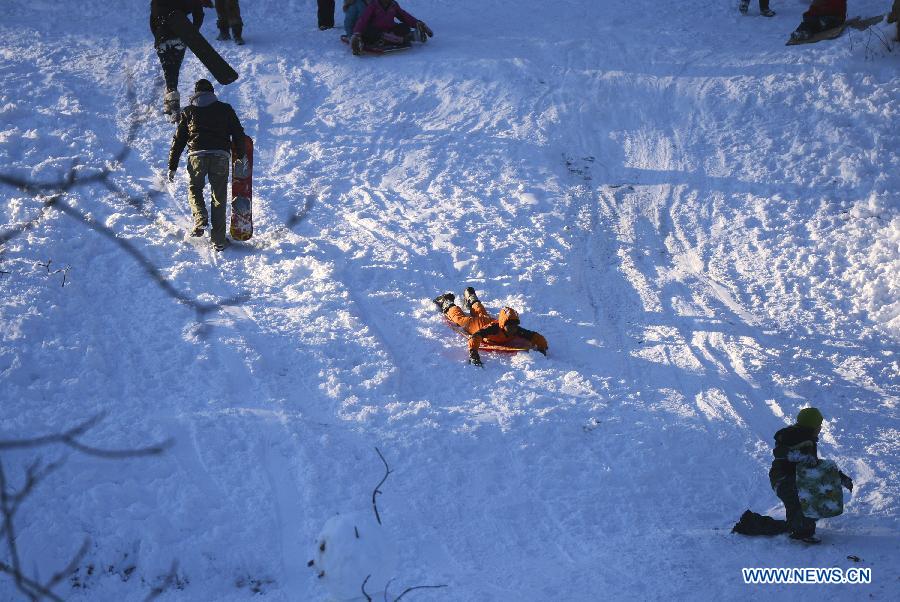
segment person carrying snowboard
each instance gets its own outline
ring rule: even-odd
[[[470,313],[468,316],[455,302],[455,295],[448,292],[432,300],[450,321],[464,329],[470,336],[468,345],[469,349],[470,362],[477,366],[483,366],[478,351],[482,341],[504,345],[516,337],[528,340],[535,349],[546,356],[548,344],[545,338],[538,333],[520,327],[518,313],[510,307],[502,308],[497,319],[491,316],[477,297],[473,287],[467,287],[464,292],[464,304]]]
[[[216,39],[220,41],[232,40],[232,32],[235,43],[239,45],[243,45],[244,41],[242,37],[243,25],[239,3],[239,0],[216,0],[215,5],[217,16],[217,21],[216,25],[220,32]]]
[[[188,150],[189,201],[195,226],[190,234],[195,237],[203,236],[209,221],[203,193],[207,176],[212,190],[211,210],[212,224],[210,238],[216,251],[222,251],[227,244],[226,229],[226,211],[228,178],[232,144],[241,149],[245,148],[244,131],[235,111],[229,104],[218,101],[211,82],[201,78],[195,85],[195,93],[188,106],[183,111],[173,138],[168,163],[168,181],[173,182],[181,154],[187,144]]]
[[[846,21],[847,0],[812,0],[809,9],[804,13],[802,22],[790,36],[791,41],[803,41],[807,40],[817,33],[840,26]]]
[[[361,55],[365,45],[392,44],[397,45],[411,42],[414,38],[423,43],[427,41],[427,37],[433,37],[433,31],[423,22],[417,19],[402,9],[395,0],[371,0],[356,22],[350,41],[351,49],[354,55]]]
[[[771,17],[775,16],[776,12],[769,8],[769,0],[759,0],[760,15],[767,17]],[[740,0],[739,10],[742,14],[746,15],[748,12],[750,0]]]
[[[771,487],[784,504],[788,530],[791,538],[808,540],[814,537],[816,526],[816,519],[808,518],[803,514],[796,481],[796,470],[798,465],[814,466],[818,465],[817,444],[823,418],[822,414],[817,408],[809,407],[800,410],[794,425],[781,429],[774,435],[775,445],[773,452],[774,457],[769,473]],[[854,484],[849,477],[840,471],[841,484],[851,492]]]
[[[163,70],[166,88],[164,99],[164,113],[168,115],[173,122],[178,120],[180,108],[180,99],[178,88],[180,68],[184,58],[186,47],[182,40],[167,27],[166,22],[167,17],[174,11],[179,11],[185,15],[190,14],[193,25],[199,30],[202,24],[204,16],[203,10],[200,0],[151,0],[150,17],[150,28],[154,38],[154,46]]]

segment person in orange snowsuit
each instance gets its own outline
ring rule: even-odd
[[[482,366],[478,350],[482,341],[502,345],[507,344],[514,338],[521,338],[530,342],[532,348],[545,355],[549,346],[546,340],[541,334],[520,327],[518,313],[510,307],[503,307],[496,319],[489,314],[477,297],[473,287],[467,287],[464,292],[464,304],[469,312],[468,316],[455,302],[455,295],[449,292],[434,298],[434,302],[450,321],[464,329],[470,336],[468,344],[471,364]]]

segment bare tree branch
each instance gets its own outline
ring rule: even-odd
[[[33,593],[26,588],[26,579],[21,569],[21,563],[18,551],[13,521],[13,511],[11,506],[11,502],[8,490],[6,477],[2,462],[0,460],[0,513],[2,513],[4,524],[4,532],[6,536],[11,565],[11,573],[14,577],[18,589],[33,598]]]
[[[398,602],[402,598],[408,593],[415,590],[422,589],[437,589],[447,587],[446,583],[441,585],[428,585],[416,586],[408,588],[401,593],[398,597],[394,599],[394,602]]]
[[[366,591],[365,586],[371,576],[371,574],[369,574],[364,580],[361,586],[361,590],[367,601],[368,602],[372,602],[372,599]]]
[[[0,573],[5,573],[17,578],[17,584],[20,577],[25,586],[35,591],[31,591],[26,589],[19,588],[21,592],[28,596],[32,600],[39,600],[42,596],[55,601],[61,602],[64,600],[38,583],[18,573],[7,564],[0,562]]]
[[[33,601],[48,599],[56,601],[63,599],[51,591],[75,570],[87,554],[90,547],[90,540],[86,538],[79,549],[65,567],[56,572],[43,584],[37,576],[30,578],[24,575],[14,522],[14,518],[19,509],[41,482],[64,464],[65,458],[46,464],[38,457],[25,468],[22,485],[15,491],[11,486],[2,459],[2,451],[43,447],[60,444],[84,454],[109,459],[120,459],[160,454],[171,444],[171,440],[149,447],[127,450],[106,450],[83,444],[78,440],[97,424],[105,415],[101,413],[80,423],[68,430],[61,433],[17,440],[0,440],[0,542],[5,542],[5,554],[9,559],[5,562],[0,562],[0,573],[9,575],[14,579],[17,590]],[[174,576],[170,575],[161,587],[165,588]],[[173,564],[173,575],[176,568]]]
[[[38,447],[61,442],[65,439],[79,437],[98,423],[105,417],[105,413],[101,413],[90,418],[70,429],[62,433],[26,439],[16,440],[0,440],[0,450],[9,449]]]
[[[162,584],[154,588],[144,600],[144,602],[151,602],[164,592],[177,578],[177,573],[178,565],[177,561],[174,561],[170,570]]]
[[[383,493],[379,490],[381,486],[392,472],[389,467],[384,457],[378,448],[376,446],[375,450],[384,464],[386,469],[386,473],[374,490],[372,496],[372,502],[377,521],[380,526],[382,524],[379,513],[376,499],[377,495]]]
[[[79,550],[66,567],[62,569],[53,575],[44,587],[48,590],[50,590],[73,572],[87,553],[90,547],[90,540],[86,537]]]
[[[76,439],[83,435],[105,417],[105,413],[100,413],[89,419],[62,433],[27,439],[15,440],[0,440],[0,450],[10,449],[39,447],[54,444],[62,444],[88,455],[110,459],[119,459],[160,454],[173,444],[171,438],[150,447],[127,450],[105,450],[86,445]]]
[[[51,463],[42,468],[40,458],[27,467],[25,482],[18,492],[14,494],[10,493],[9,496],[11,501],[10,512],[14,515],[23,501],[39,483],[51,473],[63,465],[66,460],[62,459]]]
[[[388,602],[388,591],[391,584],[395,579],[396,578],[392,578],[390,579],[389,579],[385,586],[385,588],[383,594],[383,602]]]

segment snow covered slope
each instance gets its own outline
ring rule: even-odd
[[[392,470],[377,499],[385,538],[396,552],[393,598],[412,585],[447,585],[410,592],[403,600],[506,601],[784,597],[896,600],[900,594],[900,128],[900,47],[886,24],[811,46],[784,47],[807,3],[774,1],[775,19],[739,15],[735,2],[630,0],[400,2],[436,31],[428,45],[386,57],[353,57],[334,31],[318,32],[311,0],[243,2],[246,47],[216,44],[242,77],[216,92],[238,112],[256,145],[256,237],[217,256],[184,236],[190,221],[183,178],[169,192],[162,178],[173,128],[160,115],[163,83],[147,24],[147,2],[84,0],[75,8],[48,0],[4,0],[0,37],[0,169],[4,202],[0,223],[0,440],[43,436],[107,413],[81,441],[110,450],[174,441],[162,456],[109,461],[55,446],[2,451],[3,475],[15,489],[36,457],[69,460],[36,488],[14,518],[24,572],[46,580],[91,540],[77,571],[53,590],[71,600],[140,600],[162,585],[160,600],[325,600],[335,588],[305,563],[316,556],[318,533],[335,514],[371,513],[373,490],[385,474],[376,446]],[[819,522],[824,545],[807,549],[783,538],[748,540],[727,532],[744,510],[782,511],[766,480],[773,434],[808,404],[827,417],[819,453],[838,462],[857,484],[843,516]],[[466,365],[465,342],[445,326],[429,299],[472,284],[490,309],[509,304],[550,341],[550,355],[484,356],[484,371]],[[746,586],[740,568],[871,566],[869,586]],[[182,97],[206,71],[189,55],[182,70]],[[887,11],[887,0],[861,0],[850,11],[865,16]],[[0,601],[21,599],[13,581],[0,573]],[[208,10],[203,32],[213,38],[215,14]]]

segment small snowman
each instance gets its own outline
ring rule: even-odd
[[[366,599],[366,595],[383,594],[390,581],[396,576],[397,562],[397,549],[386,528],[382,526],[375,501],[376,496],[381,493],[380,488],[391,472],[380,451],[376,449],[386,469],[385,475],[373,493],[373,511],[339,514],[328,519],[317,538],[315,557],[307,565],[315,568],[321,581],[335,602],[352,602]]]
[[[370,511],[336,515],[326,522],[317,538],[316,557],[311,563],[317,570],[322,583],[336,602],[352,602],[366,599],[362,588],[365,581],[365,591],[371,595],[382,594],[389,581],[396,576],[397,560],[396,547],[389,537],[385,528],[376,521],[374,514]]]

